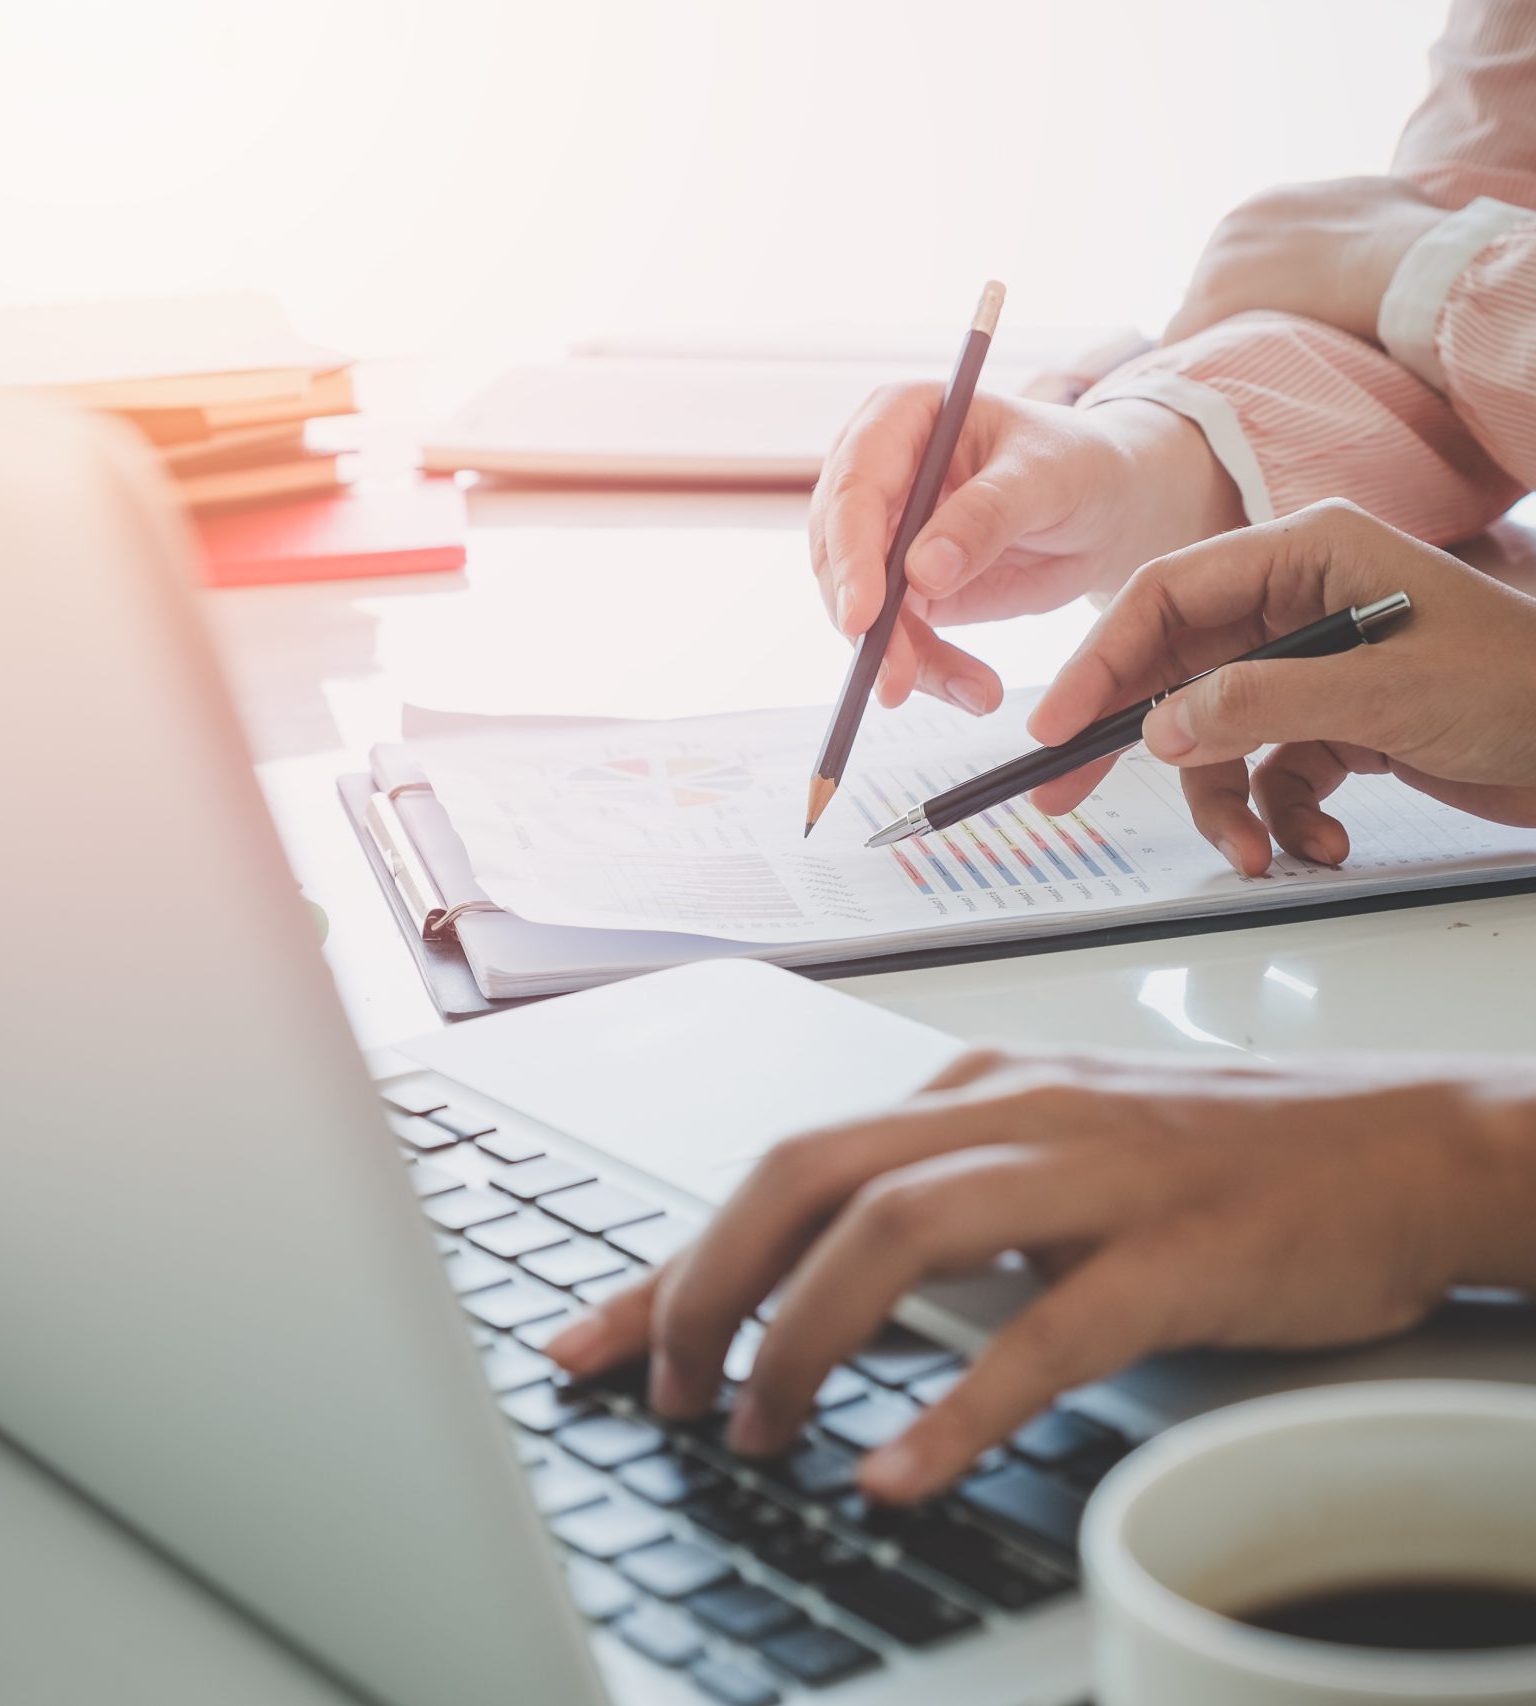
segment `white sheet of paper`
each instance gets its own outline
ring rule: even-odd
[[[964,1051],[964,1045],[936,1030],[757,961],[716,961],[668,970],[459,1024],[404,1045],[404,1052],[431,1068],[709,1203],[721,1202],[760,1153],[782,1136],[891,1106],[917,1090]]]
[[[1264,879],[1239,879],[1193,827],[1175,772],[1143,754],[1128,754],[1079,810],[1053,821],[1016,798],[949,830],[867,851],[866,837],[915,803],[1025,749],[1024,719],[1033,693],[1018,691],[995,717],[979,722],[928,700],[867,717],[849,774],[810,841],[801,838],[806,775],[827,715],[820,708],[568,727],[511,727],[411,745],[465,848],[481,887],[505,910],[539,923],[601,929],[669,930],[771,945],[1043,933],[1089,917],[1096,923],[1157,911],[1194,915],[1255,909],[1361,889],[1433,885],[1472,867],[1514,876],[1536,865],[1536,832],[1486,823],[1431,800],[1388,777],[1352,777],[1328,802],[1352,834],[1352,857],[1337,871],[1281,854]]]

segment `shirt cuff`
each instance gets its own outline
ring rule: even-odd
[[[1234,406],[1220,391],[1184,375],[1153,371],[1130,376],[1122,383],[1103,381],[1083,400],[1086,408],[1126,397],[1155,402],[1186,418],[1201,430],[1211,451],[1237,487],[1247,521],[1256,524],[1274,519],[1275,511],[1259,460],[1244,431]]]
[[[1532,210],[1480,197],[1437,222],[1409,248],[1400,261],[1384,295],[1378,315],[1377,335],[1390,357],[1442,393],[1447,390],[1447,378],[1435,347],[1435,334],[1442,309],[1457,278],[1482,250],[1512,227],[1533,218]]]

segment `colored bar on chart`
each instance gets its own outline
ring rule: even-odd
[[[963,884],[951,873],[947,867],[928,846],[923,838],[919,836],[910,837],[913,846],[924,856],[948,888],[955,893],[963,893]]]
[[[962,826],[981,854],[991,865],[996,873],[1010,886],[1019,886],[1020,880],[1017,876],[989,843],[983,839],[967,821]]]
[[[1035,846],[1056,869],[1065,880],[1073,880],[1074,874],[1072,870],[1040,834],[1024,821],[1015,807],[1010,804],[1003,808],[1011,816]]]
[[[1098,850],[1125,875],[1134,875],[1134,868],[1114,846],[1096,825],[1080,816],[1078,812],[1072,812],[1072,818],[1092,841]]]
[[[908,878],[922,894],[930,896],[935,892],[932,886],[899,849],[892,847],[890,850],[895,860]]]
[[[1100,866],[1088,855],[1084,849],[1064,827],[1060,819],[1050,819],[1050,823],[1055,832],[1075,856],[1079,859],[1086,870],[1095,877],[1103,878],[1104,873]]]
[[[992,885],[980,869],[947,832],[942,837],[945,846],[953,858],[979,888],[991,890]]]
[[[1014,840],[997,820],[991,812],[982,812],[983,821],[997,834],[1030,877],[1040,884],[1049,883],[1049,877]]]
[[[859,794],[855,792],[851,796],[857,809],[873,833],[878,831],[882,825]]]

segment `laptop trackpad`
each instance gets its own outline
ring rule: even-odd
[[[403,1052],[460,1083],[713,1205],[723,1199],[762,1153],[784,1135],[878,1111],[908,1097],[964,1052],[965,1045],[940,1032],[759,961],[698,962],[459,1024],[404,1046]]]

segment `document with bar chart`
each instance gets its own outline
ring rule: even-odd
[[[1053,820],[1018,797],[951,828],[871,851],[866,838],[913,804],[1029,747],[1024,720],[1034,693],[1011,693],[999,713],[980,722],[930,701],[868,716],[844,784],[811,839],[801,838],[806,779],[825,719],[822,709],[753,712],[665,722],[491,722],[467,734],[413,743],[410,749],[467,852],[479,888],[518,919],[581,930],[665,932],[754,947],[784,964],[808,966],[915,945],[962,946],[1169,916],[1210,916],[1413,888],[1536,875],[1536,831],[1483,823],[1382,776],[1350,778],[1328,804],[1350,831],[1352,855],[1340,870],[1281,855],[1265,878],[1240,879],[1192,827],[1175,772],[1140,752],[1128,753],[1078,810]]]

